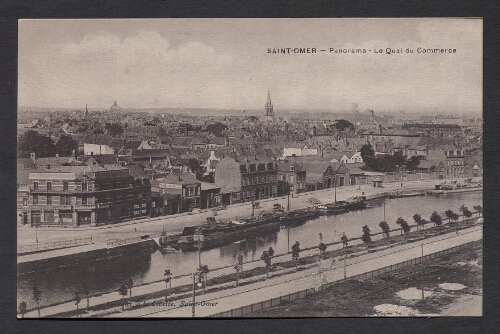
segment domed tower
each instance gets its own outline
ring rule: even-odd
[[[265,116],[275,117],[274,116],[273,106],[270,95],[270,90],[268,87],[267,103],[266,101],[265,110]]]
[[[110,108],[110,112],[119,112],[123,109],[117,105],[117,101],[114,101],[114,103]]]

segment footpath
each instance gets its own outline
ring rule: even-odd
[[[210,289],[217,288],[226,288],[226,290],[215,292],[209,292],[197,297],[198,301],[209,301],[215,299],[220,300],[219,304],[230,295],[245,293],[268,286],[275,287],[283,282],[293,282],[297,279],[297,275],[302,276],[306,275],[305,281],[298,285],[302,290],[309,285],[318,281],[318,277],[310,277],[311,273],[317,273],[317,263],[302,267],[311,269],[295,272],[295,268],[289,269],[280,268],[280,263],[290,261],[290,253],[273,257],[273,265],[277,270],[271,272],[271,278],[263,281],[266,275],[256,276],[240,280],[240,284],[249,283],[248,285],[235,287],[235,281],[209,287]],[[359,270],[373,271],[372,267],[390,265],[384,257],[384,261],[376,261],[382,256],[389,254],[396,254],[394,261],[405,261],[400,255],[411,256],[406,250],[416,248],[419,254],[421,250],[420,245],[424,244],[425,253],[433,252],[434,245],[439,244],[445,247],[454,247],[451,243],[476,233],[482,234],[482,226],[475,226],[461,231],[457,237],[454,232],[429,238],[421,242],[402,245],[380,250],[374,253],[361,252],[354,258],[348,258],[346,263],[347,267],[352,269],[347,270],[348,276],[356,275]],[[186,307],[174,308],[159,313],[159,306],[152,306],[129,311],[121,312],[121,308],[117,307],[119,313],[112,316],[140,316],[146,314],[155,314],[161,317],[191,316],[189,315],[178,315],[181,309],[186,309]],[[165,291],[165,282],[161,281],[133,287],[132,292],[133,297],[148,295],[152,293]],[[75,311],[75,301],[64,303],[42,308],[41,313],[42,317],[50,316]],[[90,297],[90,306],[92,307],[118,301],[122,298],[117,291]],[[192,284],[191,274],[172,278],[172,287]],[[209,280],[212,278],[235,273],[233,267],[226,267],[209,272]],[[210,315],[222,312],[228,307],[232,308],[239,307],[232,300],[226,300],[223,308],[216,307]],[[264,266],[261,260],[244,263],[245,271]],[[301,257],[319,254],[317,249],[309,249],[301,252]],[[32,310],[26,314],[26,317],[37,317],[37,310]],[[189,303],[191,299],[187,298],[175,301],[175,305],[179,306],[182,301]],[[85,316],[87,317],[104,313],[100,311],[95,312],[91,310]],[[266,292],[262,292],[262,298],[269,299],[271,295]],[[367,259],[375,261],[365,269]],[[248,305],[255,298],[247,300],[244,296],[243,298]],[[82,300],[81,307],[86,306],[86,300]],[[338,264],[343,263],[342,259],[335,259]],[[286,295],[295,291],[291,291],[286,290]],[[179,296],[172,295],[168,298],[174,298]],[[328,276],[337,271],[328,272]],[[273,278],[272,275],[281,275]],[[202,312],[199,316],[205,316]],[[332,280],[338,279],[333,276]],[[291,284],[287,283],[286,288]],[[172,316],[169,312],[174,312]]]

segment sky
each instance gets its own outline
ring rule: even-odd
[[[313,109],[330,110],[372,109],[379,112],[468,113],[479,116],[482,112],[482,20],[478,19],[350,19],[197,19],[19,20],[18,106],[73,108],[109,108],[115,100],[122,108],[208,108],[252,110],[263,109],[269,88],[275,110]],[[321,48],[328,51],[308,54],[271,54],[268,48]],[[416,53],[418,48],[455,48],[457,53],[447,54]],[[329,49],[358,48],[367,50],[367,54],[334,54]],[[403,49],[403,54],[386,54],[386,48]],[[375,54],[374,49],[383,49],[382,53]],[[414,53],[405,53],[408,47]]]

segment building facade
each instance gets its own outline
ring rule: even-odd
[[[120,222],[124,220],[149,216],[149,207],[151,196],[150,184],[148,179],[137,179],[131,176],[127,168],[117,167],[111,167],[105,168],[93,166],[60,166],[52,168],[48,166],[44,169],[38,169],[29,174],[29,178],[27,190],[19,193],[18,203],[23,218],[23,222],[32,225],[68,225],[72,226],[87,225],[94,225]]]
[[[239,157],[235,159],[227,156],[218,162],[215,173],[215,182],[221,189],[224,204],[229,204],[235,202],[245,202],[269,198],[277,196],[278,192],[277,167],[276,163],[270,158],[262,156],[246,157]]]
[[[297,194],[306,191],[306,171],[302,164],[295,162],[281,161],[277,163],[278,175],[278,182],[283,183],[283,187],[280,187],[280,190],[278,196],[281,196],[287,194],[288,189],[291,194]]]

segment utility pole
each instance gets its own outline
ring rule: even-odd
[[[192,299],[192,316],[194,319],[195,315],[195,304],[196,286],[196,273],[194,273],[192,274],[193,278],[193,282]]]
[[[424,292],[423,278],[424,274],[424,270],[423,255],[424,249],[423,251],[424,243],[422,243],[421,246],[421,262],[422,266],[421,279],[421,284],[422,296],[422,300],[424,300],[425,299]]]
[[[346,281],[346,265],[347,251],[347,247],[344,247],[344,281]]]
[[[287,204],[287,212],[291,211],[290,210],[290,187],[288,187],[288,191]]]
[[[291,252],[290,251],[290,224],[288,224],[287,229],[287,253]]]
[[[336,205],[337,193],[337,176],[335,173],[334,182],[334,202]]]
[[[384,221],[386,221],[386,212],[385,207],[386,203],[385,205],[385,199],[383,199],[383,207]]]
[[[198,239],[198,254],[199,266],[197,267],[201,267],[201,243],[200,236],[200,232],[198,229],[198,235],[197,233]]]

